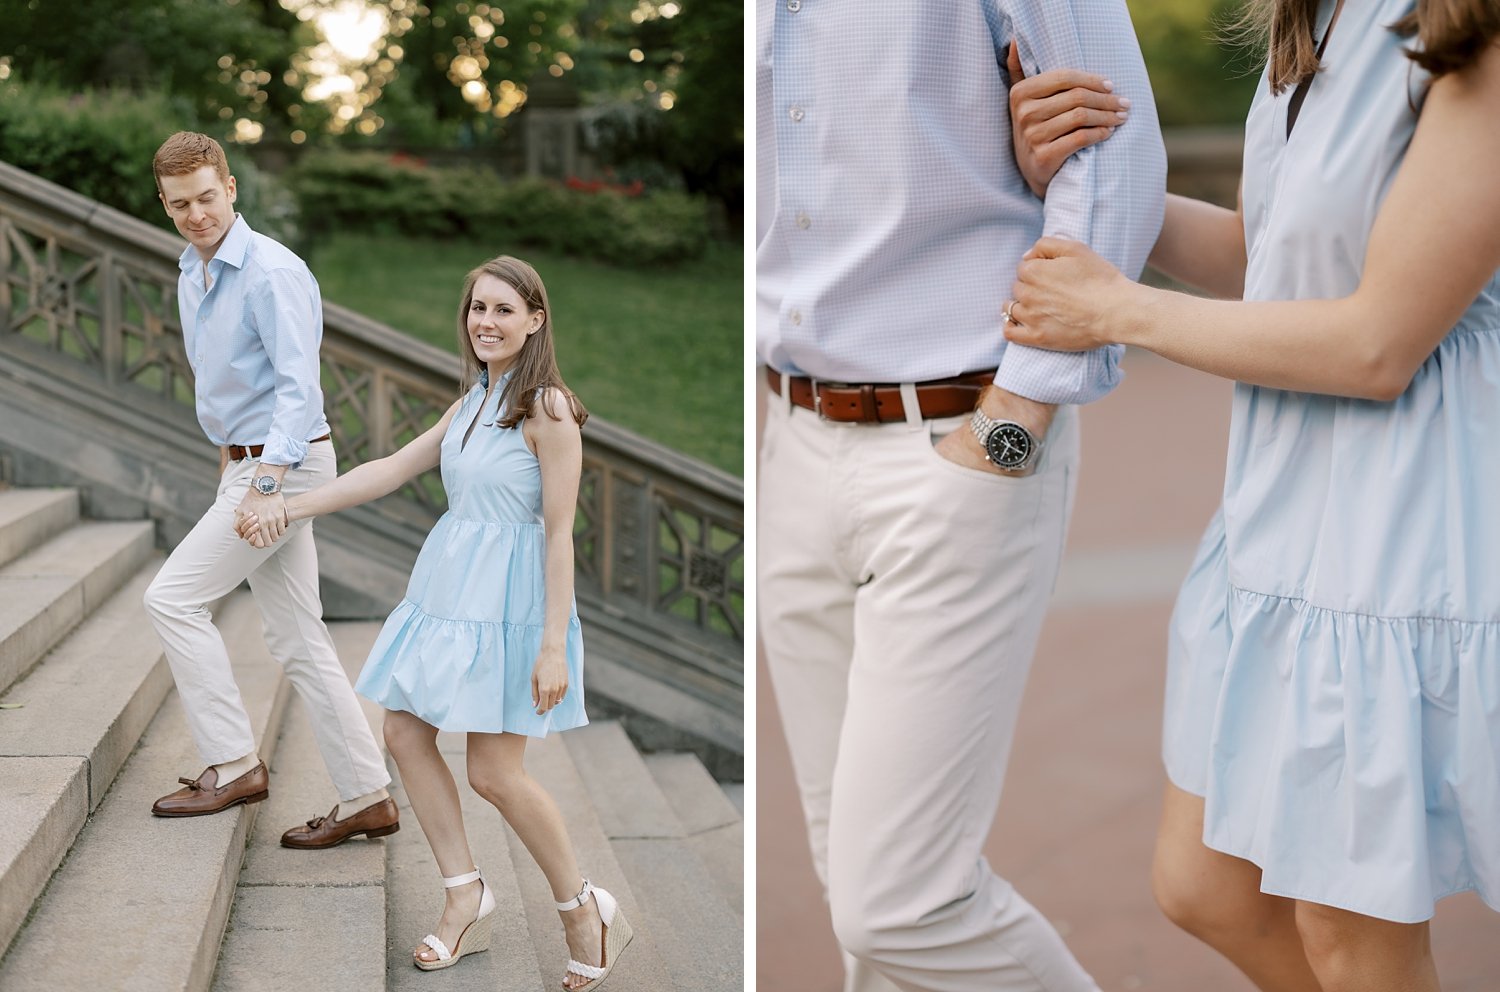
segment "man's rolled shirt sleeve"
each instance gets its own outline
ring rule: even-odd
[[[261,460],[265,464],[299,467],[307,454],[309,433],[323,415],[320,381],[318,301],[310,288],[308,275],[284,267],[268,270],[262,290],[255,295],[254,312],[257,329],[275,374],[275,404]]]
[[[1105,141],[1070,156],[1050,183],[1044,203],[1044,234],[1083,241],[1132,279],[1138,278],[1160,231],[1164,208],[1166,162],[1153,95],[1124,0],[1008,0],[1005,7],[1015,33],[1020,57],[1027,76],[1059,68],[1079,68],[1113,81],[1115,94],[1131,99],[1130,118]],[[1080,353],[1053,352],[1012,343],[1007,346],[996,374],[995,385],[1038,402],[1080,404],[1103,398],[1121,381],[1122,345]]]

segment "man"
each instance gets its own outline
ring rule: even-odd
[[[1150,88],[1123,0],[1003,0],[869,5],[853,0],[760,0],[757,47],[759,220],[757,338],[770,389],[760,466],[759,616],[764,644],[802,798],[813,856],[846,957],[847,990],[1095,990],[1095,985],[1044,918],[986,864],[980,852],[997,807],[1021,694],[1062,550],[1078,470],[1077,404],[1103,397],[1119,380],[1117,353],[1055,354],[1005,345],[1002,315],[1020,256],[1044,233],[1084,239],[1131,276],[1138,274],[1161,225],[1165,163]],[[1028,73],[1071,66],[1106,75],[1133,104],[1132,119],[1108,141],[1071,157],[1053,179],[1044,203],[1030,192],[1012,156],[1005,63],[1013,37]]]
[[[220,447],[220,483],[216,501],[169,557],[145,594],[145,604],[163,644],[196,745],[208,767],[200,776],[153,804],[153,814],[168,817],[203,815],[267,798],[269,781],[219,633],[206,608],[247,578],[263,618],[268,646],[307,706],[316,739],[340,800],[331,813],[285,832],[281,842],[288,847],[323,848],[358,834],[381,836],[398,830],[398,812],[386,789],[390,777],[323,623],[312,529],[300,524],[281,542],[284,492],[303,492],[335,477],[335,457],[322,407],[318,352],[322,331],[319,286],[302,260],[279,243],[253,231],[235,210],[236,184],[220,144],[203,134],[178,132],[158,149],[153,165],[160,198],[178,230],[190,242],[180,259],[179,308],[188,358],[194,370],[198,419],[210,440]],[[237,518],[248,512],[259,516],[267,549],[254,549],[235,533]]]

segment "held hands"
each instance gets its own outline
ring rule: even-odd
[[[1131,294],[1140,288],[1082,242],[1048,236],[1038,241],[1025,255],[1017,270],[1017,279],[1002,324],[1007,340],[1023,345],[1058,351],[1083,351],[1121,342],[1122,311]]]
[[[531,681],[533,700],[538,715],[544,714],[561,702],[568,690],[568,674],[565,652],[562,646],[544,643],[535,662]]]
[[[256,548],[269,548],[288,530],[290,522],[289,513],[283,496],[280,492],[267,496],[263,495],[252,488],[235,511],[235,528],[240,537]]]
[[[1106,140],[1128,117],[1129,99],[1112,94],[1113,83],[1099,76],[1072,69],[1053,70],[1025,79],[1015,40],[1011,41],[1006,66],[1011,85],[1009,99],[1015,157],[1026,182],[1035,195],[1044,198],[1050,181],[1068,157],[1082,149]]]

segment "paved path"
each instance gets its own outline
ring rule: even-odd
[[[1105,992],[1148,989],[1163,992],[1253,992],[1253,987],[1222,959],[1164,921],[1149,894],[1148,869],[1163,782],[1159,745],[1166,626],[1174,593],[1221,488],[1230,385],[1141,353],[1127,357],[1128,381],[1113,396],[1084,410],[1081,486],[1063,570],[1027,692],[1000,813],[985,851],[993,866],[1054,921]],[[811,867],[775,702],[761,658],[758,662],[757,968],[759,992],[838,992],[841,970],[824,903]],[[1467,894],[1442,902],[1434,927],[1435,949],[1447,992],[1491,992],[1500,986],[1500,918]]]

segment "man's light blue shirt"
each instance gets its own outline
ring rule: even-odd
[[[205,291],[204,264],[191,244],[179,259],[178,303],[188,360],[194,370],[197,417],[209,439],[217,445],[266,445],[260,460],[265,464],[299,466],[306,456],[309,440],[330,432],[323,410],[319,355],[323,327],[320,292],[316,281],[303,260],[273,239],[257,234],[239,214],[207,267],[210,287]]]
[[[996,385],[1041,402],[1080,403],[1097,399],[1118,384],[1120,347],[1069,355],[1005,344],[1000,320],[1022,254],[1044,233],[1084,241],[1135,279],[1157,238],[1163,214],[1165,161],[1154,101],[1124,0],[920,0],[875,4],[860,0],[760,0],[757,21],[757,341],[760,360],[781,371],[844,382],[913,382],[997,368]],[[1129,119],[1109,140],[1070,157],[1050,185],[1045,204],[1030,192],[1014,160],[1010,128],[1005,57],[1013,36],[1028,74],[1067,66],[1101,74],[1132,102]]]

